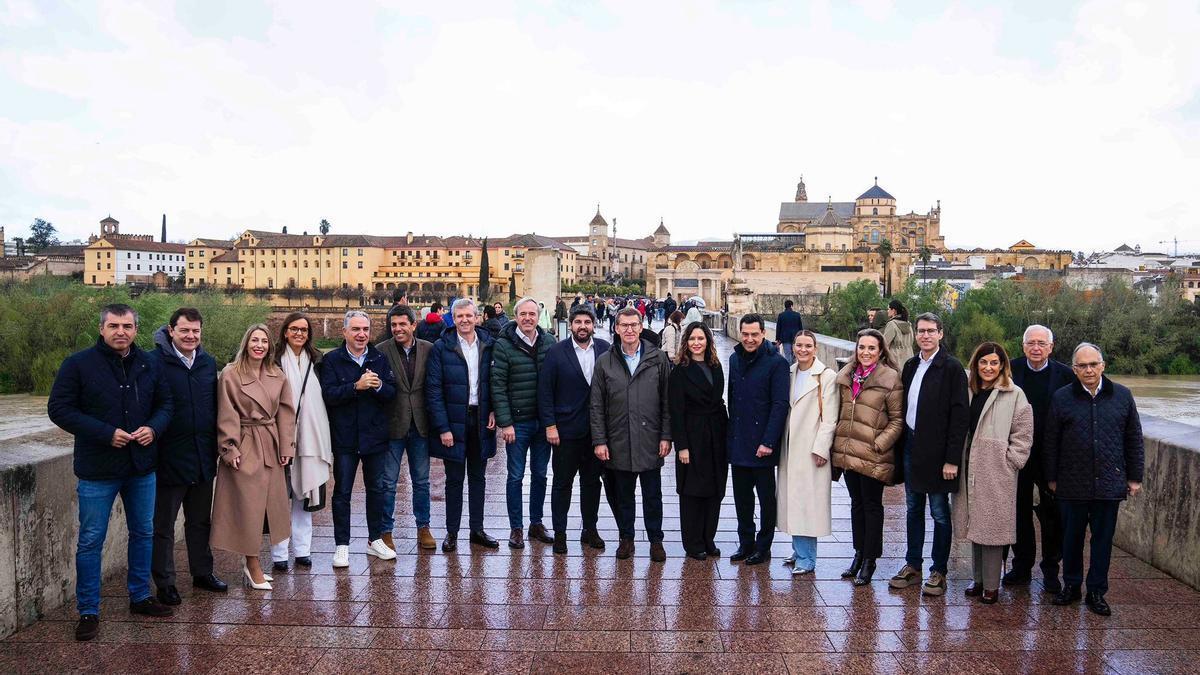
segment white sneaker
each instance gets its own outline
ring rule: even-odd
[[[396,558],[396,554],[381,538],[370,542],[367,548],[367,554],[375,556],[383,560],[391,560]]]
[[[337,545],[335,549],[332,562],[332,566],[336,568],[349,566],[349,549],[348,545]]]

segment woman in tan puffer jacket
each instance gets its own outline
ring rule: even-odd
[[[902,409],[903,387],[899,373],[887,365],[887,348],[882,334],[876,329],[866,329],[858,333],[855,358],[839,372],[836,381],[840,388],[841,404],[832,453],[834,467],[843,470],[851,500],[852,535],[855,554],[850,567],[841,574],[844,579],[853,577],[855,586],[869,585],[876,566],[876,559],[882,555],[883,516],[882,497],[884,486],[896,482],[896,454],[893,447],[900,438],[903,427]]]

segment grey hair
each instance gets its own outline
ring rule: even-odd
[[[468,298],[459,298],[453,302],[451,309],[452,317],[460,308],[469,307],[478,315],[478,310],[475,302]]]
[[[1100,347],[1093,343],[1089,342],[1080,342],[1075,348],[1072,353],[1072,365],[1074,365],[1076,361],[1076,357],[1079,351],[1086,348],[1091,348],[1097,351],[1100,356],[1100,362],[1104,364],[1104,356]]]
[[[514,312],[518,311],[519,307],[524,304],[529,302],[534,303],[536,308],[540,310],[541,308],[540,303],[533,298],[527,296],[520,299],[514,306]]]
[[[345,313],[344,318],[344,328],[349,328],[349,324],[351,319],[360,317],[368,320],[370,324],[370,316],[362,310],[350,310]]]
[[[1054,342],[1054,336],[1052,330],[1045,326],[1040,324],[1032,324],[1027,327],[1023,333],[1022,342],[1023,344],[1029,340],[1030,333],[1036,331],[1044,331],[1048,336],[1048,340],[1052,345]]]

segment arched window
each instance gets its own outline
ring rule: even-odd
[[[874,244],[878,243],[880,239],[880,231],[877,229],[871,229],[870,234],[870,243]]]
[[[872,214],[873,216],[877,216],[878,214],[878,208],[872,208]]]

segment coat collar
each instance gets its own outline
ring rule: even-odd
[[[789,391],[789,398],[793,405],[810,392],[818,388],[817,378],[826,368],[822,362],[818,359],[814,359],[813,363],[807,371],[810,375],[806,380],[800,392]],[[796,375],[798,371],[798,365],[794,363],[790,366],[790,388],[794,388]]]
[[[277,367],[259,369],[258,373],[242,369],[234,365],[234,369],[238,374],[242,390],[261,407],[269,416],[274,407],[273,398],[268,392],[268,385],[275,389],[275,381],[279,378],[283,377],[282,370]]]

